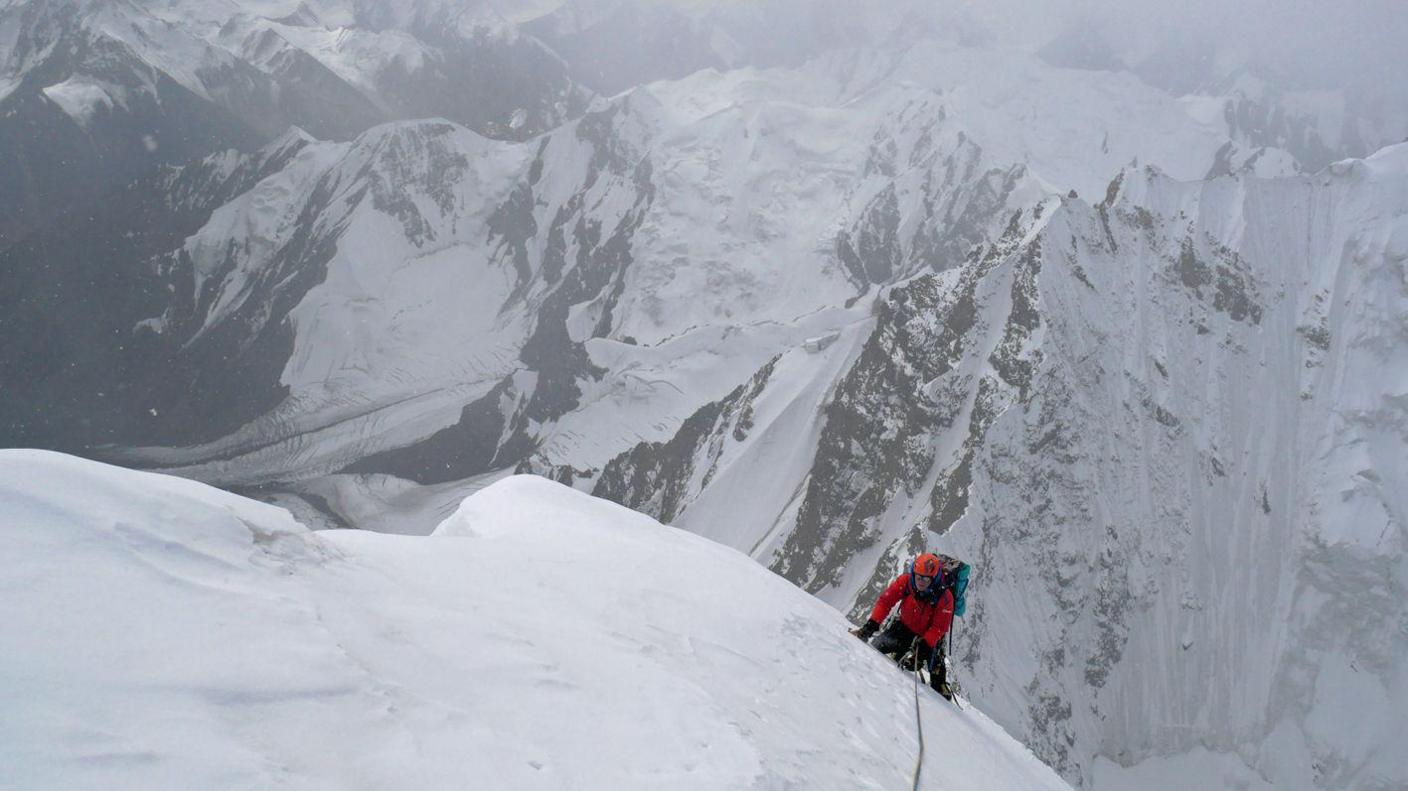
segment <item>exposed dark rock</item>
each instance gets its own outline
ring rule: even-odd
[[[1127,617],[1135,603],[1128,576],[1128,559],[1120,550],[1117,536],[1113,535],[1113,528],[1107,528],[1112,537],[1099,557],[1099,584],[1095,589],[1094,611],[1096,619],[1097,640],[1093,650],[1086,655],[1084,675],[1087,685],[1097,690],[1104,686],[1113,667],[1119,663],[1129,632]]]
[[[852,555],[874,541],[873,523],[898,489],[917,489],[933,460],[926,437],[940,425],[940,409],[924,394],[924,385],[950,369],[954,347],[961,347],[964,332],[971,323],[971,287],[945,307],[934,276],[926,274],[892,290],[877,306],[879,313],[876,328],[825,410],[826,423],[796,526],[772,564],[775,570],[812,591],[830,584]]]
[[[605,467],[593,490],[593,494],[648,514],[665,523],[672,522],[685,510],[688,497],[699,493],[690,485],[706,486],[729,438],[743,442],[752,423],[753,404],[768,384],[778,358],[774,358],[754,375],[749,382],[739,386],[722,399],[706,404],[686,419],[674,436],[666,442],[642,443],[611,460]]]
[[[582,343],[572,340],[565,323],[572,305],[600,299],[594,336],[609,335],[614,307],[622,292],[625,273],[633,261],[632,240],[655,197],[652,163],[624,142],[612,127],[618,113],[627,111],[618,103],[602,111],[586,115],[578,124],[575,135],[594,148],[581,194],[567,202],[563,210],[575,214],[574,240],[577,246],[577,261],[540,305],[536,327],[519,355],[524,364],[539,375],[526,412],[528,417],[541,422],[553,419],[577,408],[580,395],[578,378],[598,377],[604,372],[592,364]],[[632,190],[635,203],[603,242],[600,221],[586,217],[584,196],[603,178],[613,179],[616,188]],[[567,225],[568,217],[560,211],[552,226],[544,266],[555,270],[562,265],[562,248],[558,246],[555,260],[550,260],[554,246],[551,235]]]
[[[1332,151],[1320,136],[1318,119],[1313,115],[1288,113],[1279,96],[1270,95],[1261,99],[1242,96],[1227,100],[1224,106],[1224,116],[1233,139],[1243,141],[1248,148],[1271,146],[1283,148],[1290,152],[1307,172],[1313,172],[1322,169],[1341,156],[1366,156],[1370,151],[1356,150]],[[1212,171],[1210,178],[1221,174]]]
[[[945,378],[968,352],[979,316],[978,287],[996,266],[1017,256],[1024,233],[1021,212],[1016,212],[997,243],[973,250],[955,287],[942,294],[935,275],[918,276],[894,288],[876,304],[877,326],[828,405],[818,450],[794,528],[772,562],[774,570],[813,592],[834,583],[852,557],[878,539],[879,519],[898,494],[917,495],[935,462],[933,436],[952,425],[966,399],[970,383]],[[1034,247],[1013,262],[1017,276],[1015,314],[1008,317],[1009,348],[1000,353],[1010,374],[1017,378],[1029,362],[1020,357],[1025,338],[1037,324],[1034,286],[1040,248]],[[943,473],[930,495],[933,514],[927,528],[941,532],[962,514],[967,504],[971,459],[961,458],[954,468]],[[968,456],[1005,401],[992,390],[996,379],[980,382],[964,451]]]
[[[1309,345],[1322,352],[1329,351],[1331,336],[1324,318],[1316,325],[1302,325],[1297,327],[1297,332],[1303,337]]]
[[[490,240],[499,239],[500,253],[511,258],[518,277],[516,291],[525,288],[533,275],[529,258],[528,245],[537,236],[538,228],[533,214],[534,202],[531,184],[525,181],[517,187],[506,201],[499,206],[491,216],[488,224]],[[558,256],[556,270],[560,272],[562,259],[560,226],[554,225],[553,230],[557,232]]]
[[[516,400],[512,391],[513,376],[509,376],[480,398],[464,407],[457,423],[411,445],[370,455],[341,470],[347,473],[385,473],[424,484],[433,484],[458,480],[518,463],[531,448],[500,448],[500,441],[508,434]]]
[[[1015,166],[1006,170],[992,169],[980,173],[978,169],[982,161],[982,149],[961,134],[962,142],[957,152],[941,162],[934,160],[925,175],[923,186],[923,221],[919,223],[911,241],[906,273],[926,268],[936,271],[952,269],[966,260],[971,250],[988,241],[993,218],[1002,216],[1011,193],[1025,175],[1025,167]]]
[[[1216,264],[1212,265],[1199,256],[1193,238],[1184,238],[1174,269],[1182,285],[1194,292],[1200,300],[1206,300],[1204,288],[1212,285],[1211,301],[1213,309],[1225,313],[1234,321],[1244,321],[1259,325],[1263,310],[1248,267],[1235,252],[1211,243]]]
[[[1215,475],[1225,478],[1227,475],[1224,467],[1220,460],[1215,456],[1210,456],[1209,461]]]
[[[308,53],[293,46],[273,30],[267,28],[251,35],[254,40],[246,42],[246,48],[257,56],[261,65],[278,88],[273,93],[274,112],[255,106],[235,106],[236,116],[266,114],[263,120],[274,128],[290,123],[304,129],[315,137],[325,140],[349,140],[361,132],[388,119],[370,99]]]
[[[360,142],[370,147],[369,164],[358,176],[366,181],[376,209],[401,221],[408,240],[420,247],[435,240],[434,228],[440,218],[426,218],[407,188],[414,185],[416,192],[431,198],[443,217],[452,216],[457,209],[455,188],[463,179],[469,165],[468,159],[446,140],[457,130],[453,125],[441,122],[421,122],[413,125],[399,125],[373,131]],[[520,196],[516,193],[509,198],[509,206],[516,206]]]
[[[876,195],[864,210],[853,248],[848,234],[843,232],[838,241],[838,255],[860,283],[885,283],[898,268],[903,256],[899,243],[898,232],[900,219],[897,196],[893,184]]]
[[[1042,692],[1036,688],[1027,690],[1032,701],[1029,707],[1031,737],[1024,742],[1033,747],[1039,757],[1064,777],[1078,784],[1081,776],[1079,764],[1070,753],[1075,743],[1075,736],[1072,730],[1072,704],[1058,691]]]
[[[923,270],[943,271],[960,265],[975,246],[988,241],[992,220],[1004,212],[1007,200],[1026,173],[1022,166],[982,171],[982,149],[960,133],[958,145],[945,156],[933,146],[934,125],[945,117],[941,109],[927,119],[903,166],[899,161],[901,152],[893,136],[885,128],[876,133],[865,167],[865,174],[898,179],[908,170],[923,171],[918,217],[904,217],[897,182],[892,181],[872,196],[851,227],[838,233],[834,251],[847,274],[857,286],[884,285]],[[900,231],[902,225],[913,225],[912,235],[902,238]],[[905,110],[926,113],[924,109],[914,106]]]
[[[1108,186],[1104,199],[1095,207],[1101,223],[1110,252],[1118,252],[1118,246],[1110,222],[1111,210],[1119,196],[1125,174],[1122,170],[1111,182]]]
[[[972,481],[972,451],[965,453],[955,466],[941,474],[931,494],[932,511],[928,526],[931,531],[937,534],[943,534],[962,517],[969,504],[968,494]]]
[[[1015,267],[1011,290],[1012,308],[1005,327],[1003,337],[989,359],[1002,380],[1019,390],[1019,401],[1026,400],[1035,368],[1040,362],[1040,352],[1033,351],[1024,357],[1025,347],[1032,334],[1040,325],[1040,314],[1038,306],[1037,278],[1041,268],[1041,243],[1039,238],[1030,243]]]

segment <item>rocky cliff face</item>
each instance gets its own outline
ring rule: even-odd
[[[946,277],[926,274],[892,288],[876,303],[874,327],[814,418],[822,426],[799,506],[770,530],[786,537],[752,547],[761,561],[859,616],[904,558],[921,547],[940,547],[972,560],[978,569],[954,656],[972,689],[1070,779],[1089,783],[1096,755],[1119,765],[1198,750],[1235,754],[1269,781],[1283,786],[1392,785],[1404,769],[1389,746],[1404,725],[1391,711],[1404,669],[1388,658],[1404,648],[1403,504],[1381,476],[1402,465],[1379,449],[1402,448],[1405,405],[1392,371],[1404,340],[1403,217],[1407,181],[1401,145],[1362,163],[1344,163],[1314,177],[1176,182],[1150,169],[1127,169],[1095,206],[1073,198],[1046,204]],[[682,433],[672,441],[679,478],[652,478],[641,490],[666,491],[700,458],[718,455]],[[608,468],[637,466],[645,454],[638,448]],[[671,502],[676,524],[696,524],[690,513]],[[1291,224],[1310,236],[1288,240],[1279,230]],[[658,501],[639,496],[625,501],[652,511]],[[1348,727],[1354,722],[1377,722],[1371,734]]]
[[[1379,661],[1385,642],[1401,644],[1403,609],[1366,592],[1366,573],[1390,592],[1403,584],[1368,569],[1400,565],[1404,526],[1394,496],[1365,486],[1337,459],[1363,456],[1365,419],[1396,437],[1398,386],[1357,366],[1384,364],[1403,327],[1368,304],[1402,303],[1398,242],[1402,203],[1401,151],[1394,148],[1363,164],[1338,166],[1313,178],[1178,183],[1145,171],[1128,171],[1097,207],[1067,201],[1044,229],[1037,290],[1043,329],[1030,399],[996,417],[975,457],[969,512],[953,527],[952,540],[991,571],[982,584],[962,658],[995,694],[1004,663],[1026,687],[1023,715],[1039,751],[1075,777],[1093,750],[1123,763],[1200,747],[1239,754],[1277,785],[1391,784],[1402,768],[1383,746],[1401,723],[1362,739],[1340,728],[1363,717],[1380,723],[1402,673]],[[1050,617],[1013,620],[1018,600],[1048,601]],[[1332,559],[1344,552],[1368,562],[1356,571]],[[1308,230],[1293,240],[1278,232],[1288,225]],[[1166,716],[1155,725],[1145,716],[1152,704]],[[1140,721],[1147,730],[1131,741],[1129,728]]]
[[[1188,186],[1142,172],[1128,172],[1097,207],[1066,201],[1027,251],[1035,277],[1036,319],[1008,325],[1039,330],[1029,377],[1000,377],[1017,391],[1002,410],[969,427],[970,465],[936,487],[928,524],[951,532],[939,541],[988,571],[974,586],[972,613],[958,639],[958,659],[996,701],[1026,692],[1008,704],[1040,754],[1073,778],[1085,780],[1092,753],[1123,763],[1200,748],[1236,753],[1278,785],[1392,784],[1402,770],[1384,742],[1401,729],[1387,712],[1403,671],[1383,662],[1385,645],[1401,644],[1403,611],[1400,601],[1403,523],[1395,498],[1370,483],[1380,474],[1346,470],[1337,459],[1363,457],[1367,423],[1400,439],[1401,399],[1383,377],[1332,369],[1389,360],[1403,328],[1367,303],[1402,303],[1397,224],[1364,207],[1400,201],[1404,184],[1397,152],[1365,164],[1338,168],[1312,180],[1228,180]],[[943,516],[957,480],[967,482],[966,508],[956,523]],[[1363,405],[1347,420],[1328,404],[1351,391]],[[1362,717],[1385,726],[1365,740],[1342,729]],[[1288,243],[1272,229],[1287,223],[1311,229],[1310,239]],[[1150,705],[1169,715],[1155,725],[1147,717]],[[1345,553],[1367,562],[1353,572]]]

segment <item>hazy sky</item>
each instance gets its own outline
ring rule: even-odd
[[[1259,63],[1300,84],[1330,87],[1352,84],[1408,97],[1408,0],[1060,0],[951,0],[951,4],[984,19],[997,35],[1020,47],[1036,47],[1071,23],[1101,28],[1121,55],[1129,59],[1146,55],[1162,42],[1186,46],[1199,41],[1213,43],[1220,53]]]
[[[1255,64],[1258,72],[1297,87],[1331,88],[1353,86],[1374,94],[1395,96],[1408,108],[1408,0],[625,0],[631,2],[700,8],[757,5],[793,11],[791,18],[801,17],[803,8],[819,9],[823,15],[843,17],[842,29],[885,29],[916,15],[935,19],[948,36],[1035,51],[1074,24],[1102,32],[1120,58],[1133,66],[1161,47],[1175,46],[1190,52],[1213,48],[1223,65]],[[783,40],[800,34],[785,27],[766,31],[768,36]],[[623,0],[569,0],[582,5],[612,5]]]

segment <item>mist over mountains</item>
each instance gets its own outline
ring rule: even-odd
[[[1136,783],[1143,775],[1230,777],[1252,786],[1391,788],[1408,781],[1406,699],[1408,479],[1408,105],[1397,5],[1368,3],[1335,15],[1312,3],[1254,3],[1186,9],[1092,2],[1033,8],[1021,3],[603,2],[476,3],[463,0],[172,0],[160,3],[7,1],[0,11],[0,445],[47,448],[190,477],[283,505],[313,526],[428,533],[466,493],[513,471],[539,473],[741,550],[847,614],[860,613],[907,555],[930,546],[974,562],[973,608],[956,633],[954,656],[977,703],[1073,784]]]

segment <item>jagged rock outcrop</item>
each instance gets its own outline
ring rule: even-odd
[[[774,358],[753,376],[749,382],[736,388],[722,400],[706,404],[684,421],[679,431],[667,442],[642,444],[611,460],[602,471],[592,490],[592,494],[652,515],[666,523],[678,517],[687,503],[710,485],[728,441],[745,442],[753,425],[753,413],[756,400],[767,385],[779,358]]]

